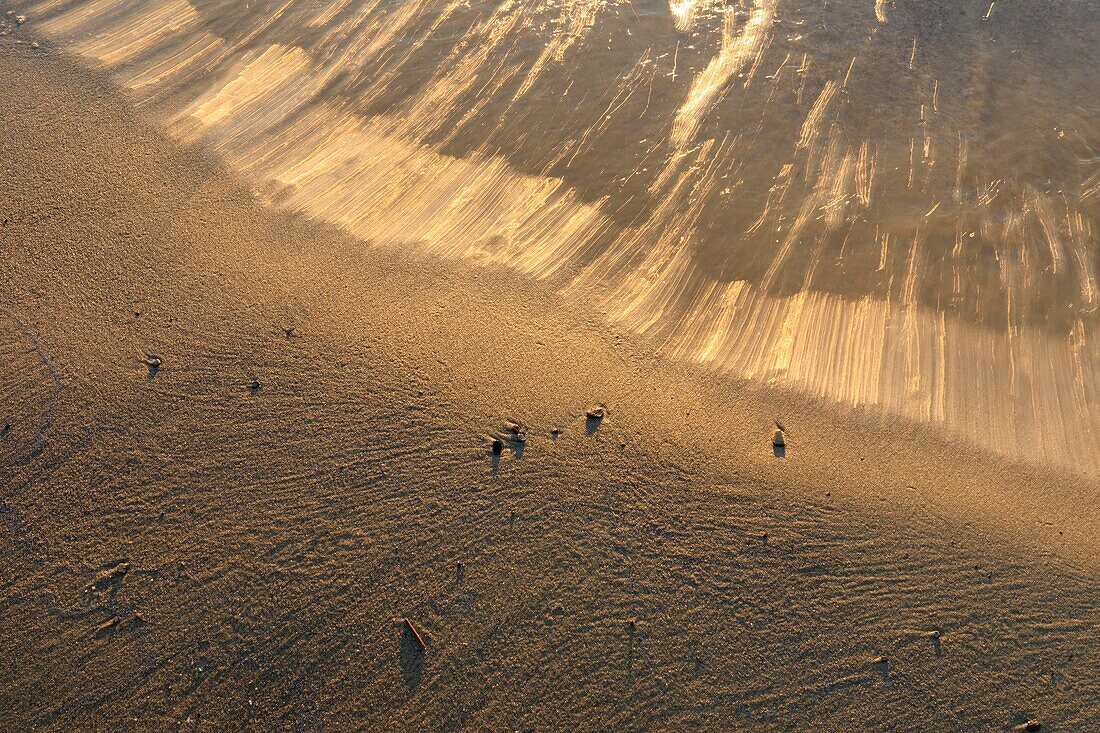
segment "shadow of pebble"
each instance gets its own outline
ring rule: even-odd
[[[592,435],[596,433],[601,425],[603,420],[602,417],[587,416],[586,418],[585,429],[587,434]]]
[[[403,626],[401,633],[401,642],[399,658],[406,684],[410,690],[415,689],[419,684],[422,678],[425,659],[424,651],[408,628]]]
[[[786,445],[777,445],[773,444],[773,453],[775,457],[780,458],[785,458],[786,454]]]
[[[490,474],[495,476],[499,473],[502,454],[503,452],[503,443],[498,440],[493,443],[489,450],[485,451],[485,455],[488,459],[490,464]]]

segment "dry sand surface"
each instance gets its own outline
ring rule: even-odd
[[[441,263],[413,248],[373,249],[350,235],[264,206],[210,154],[176,145],[133,113],[129,98],[96,73],[27,37],[0,39],[0,459],[0,730],[740,730],[1009,731],[1036,718],[1044,731],[1100,731],[1100,532],[1094,479],[1010,463],[913,423],[876,417],[701,373],[654,356],[642,342],[603,324],[595,294],[562,301],[551,286],[501,270]],[[786,458],[774,457],[770,438],[777,416],[790,436]],[[526,444],[508,440],[507,420],[527,426]],[[602,422],[584,417],[594,403],[607,406]],[[489,447],[494,434],[506,438],[499,458]]]

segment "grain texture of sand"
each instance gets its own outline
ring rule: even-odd
[[[0,38],[0,262],[0,486],[0,728],[7,730],[1012,730],[1035,718],[1051,731],[1100,730],[1100,575],[1095,485],[1087,477],[1013,464],[915,423],[876,418],[670,363],[592,315],[596,294],[562,301],[553,287],[500,269],[445,265],[415,248],[372,249],[346,232],[268,208],[207,150],[182,148],[133,113],[131,97],[55,49]],[[787,455],[777,459],[771,441],[777,417],[785,427]],[[593,404],[606,406],[603,419],[585,417]]]

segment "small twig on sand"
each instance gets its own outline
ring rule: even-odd
[[[424,639],[411,620],[406,616],[403,620],[406,627],[422,651],[426,651],[427,645]]]
[[[98,626],[95,631],[95,635],[102,635],[118,626],[121,622],[121,616],[115,615]]]

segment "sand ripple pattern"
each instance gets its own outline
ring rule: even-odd
[[[964,2],[961,11],[861,0],[829,2],[563,0],[553,3],[476,0],[261,0],[247,4],[194,0],[52,0],[25,4],[30,26],[104,67],[181,140],[209,145],[272,202],[336,224],[374,244],[411,247],[560,280],[565,296],[598,293],[609,318],[653,339],[665,353],[731,374],[934,425],[1005,456],[1100,476],[1100,360],[1097,276],[1100,265],[1100,90],[1095,76],[1100,9],[1069,1],[1003,9],[995,15]]]

